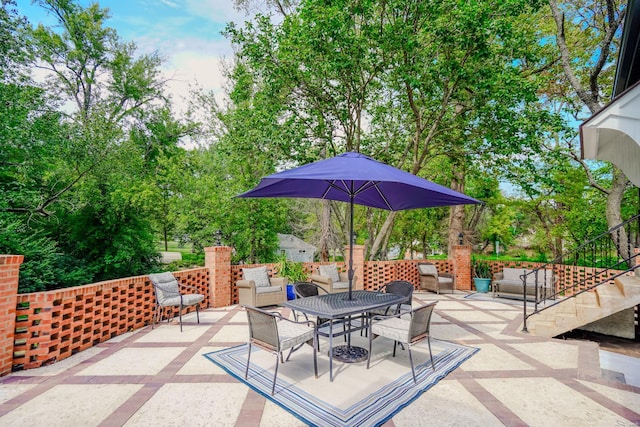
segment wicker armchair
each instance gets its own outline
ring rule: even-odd
[[[388,315],[400,312],[401,311],[411,311],[411,303],[414,286],[410,283],[406,281],[391,281],[378,289],[378,292],[383,292],[403,296],[407,299],[402,303],[395,306],[391,306],[378,309],[369,312],[370,315]]]
[[[165,272],[148,275],[155,291],[156,304],[153,318],[152,329],[156,322],[161,320],[165,309],[172,307],[178,307],[180,330],[182,333],[182,312],[184,308],[195,305],[197,320],[199,324],[199,305],[204,299],[204,295],[196,293],[183,293],[180,288],[196,290],[195,287],[184,285],[181,286],[175,277],[171,272]]]
[[[455,279],[452,274],[442,273],[438,273],[436,265],[428,262],[421,262],[417,264],[420,281],[420,287],[423,289],[435,292],[438,294],[442,290],[449,290],[453,293],[455,289]]]
[[[320,286],[329,293],[347,292],[349,288],[348,272],[338,272],[335,263],[330,265],[324,265],[317,268],[316,273],[309,276],[310,281]],[[355,284],[357,277],[354,275],[352,283]]]
[[[287,299],[287,289],[288,279],[284,277],[269,277],[269,273],[266,266],[255,268],[243,269],[243,279],[236,282],[238,290],[239,303],[246,306],[259,307],[278,305],[284,303]]]

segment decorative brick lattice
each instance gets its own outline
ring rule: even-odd
[[[18,295],[14,336],[13,365],[14,370],[34,368],[63,359],[123,333],[143,327],[151,322],[155,307],[154,289],[146,276],[137,276],[53,291]],[[180,283],[196,287],[199,293],[206,295],[202,307],[208,307],[209,278],[207,269],[194,269],[174,273]],[[177,308],[168,314],[168,317],[177,316]],[[188,311],[193,311],[196,307],[190,307]]]
[[[376,290],[388,282],[398,280],[404,280],[413,284],[416,289],[419,285],[419,279],[417,267],[417,263],[425,260],[398,260],[396,261],[371,261],[365,262],[365,290]],[[439,273],[452,273],[453,266],[450,260],[428,260],[436,265]]]

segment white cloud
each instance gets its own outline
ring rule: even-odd
[[[166,0],[161,0],[159,1],[169,7],[176,9],[180,7],[180,5],[174,2]]]
[[[188,51],[183,51],[173,56],[170,62],[163,69],[165,76],[171,79],[167,84],[167,92],[172,98],[177,113],[185,113],[188,106],[188,100],[190,88],[195,85],[214,93],[219,103],[222,103],[224,98],[224,89],[225,80],[223,76],[223,58],[219,56],[204,56],[196,52]]]

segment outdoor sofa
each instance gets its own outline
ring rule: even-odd
[[[516,268],[504,268],[502,271],[494,274],[492,288],[492,293],[493,297],[499,297],[523,299],[523,276],[527,273],[531,273],[534,269]],[[526,294],[527,300],[540,300],[544,295],[548,298],[552,297],[555,293],[555,277],[553,271],[543,269],[534,274],[528,274],[526,281]],[[538,278],[537,287],[535,278],[536,274]]]

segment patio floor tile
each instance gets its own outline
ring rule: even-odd
[[[56,386],[35,397],[0,419],[0,424],[7,426],[18,426],[22,425],[55,427],[82,426],[97,425],[104,420],[115,410],[143,386],[136,384],[93,384],[71,385],[65,384]]]
[[[140,343],[191,343],[200,337],[207,329],[198,326],[194,318],[194,323],[183,323],[183,331],[180,333],[179,325],[167,324],[165,323],[155,326],[153,330],[146,334],[144,334],[135,340]]]
[[[512,371],[535,370],[533,366],[523,361],[501,348],[493,344],[486,344],[482,343],[473,346],[480,348],[480,352],[484,357],[474,357],[465,362],[462,368],[465,372],[474,371]]]
[[[248,327],[246,325],[231,325],[227,326],[213,336],[209,343],[215,344],[217,342],[247,342],[249,335]],[[244,314],[245,324],[246,322],[246,313],[241,313]]]
[[[484,388],[523,420],[529,426],[534,426],[546,427],[550,425],[579,426],[614,426],[625,420],[620,416],[583,395],[575,393],[573,389],[553,378],[505,378],[503,379],[483,379],[478,381]],[[550,419],[555,420],[550,423]]]
[[[508,345],[528,356],[532,357],[550,367],[554,369],[569,369],[577,367],[579,362],[579,347],[568,343],[554,342],[539,342],[535,343],[511,344]]]
[[[498,418],[458,381],[443,380],[411,404],[412,411],[402,411],[393,418],[394,426],[399,427],[406,427],[429,424],[447,426],[499,426],[503,425]],[[416,417],[417,413],[424,415]]]
[[[125,425],[129,427],[138,426],[209,426],[232,425],[239,413],[245,397],[249,390],[245,385],[238,383],[229,384],[203,383],[190,384],[165,384],[135,413]]]
[[[202,375],[223,374],[226,372],[217,365],[213,364],[210,360],[202,355],[208,353],[219,350],[227,347],[202,347],[198,352],[191,357],[178,371],[175,375]]]
[[[185,349],[182,347],[148,347],[142,348],[131,347],[124,348],[105,358],[92,364],[86,368],[80,371],[78,375],[91,376],[156,375]]]

